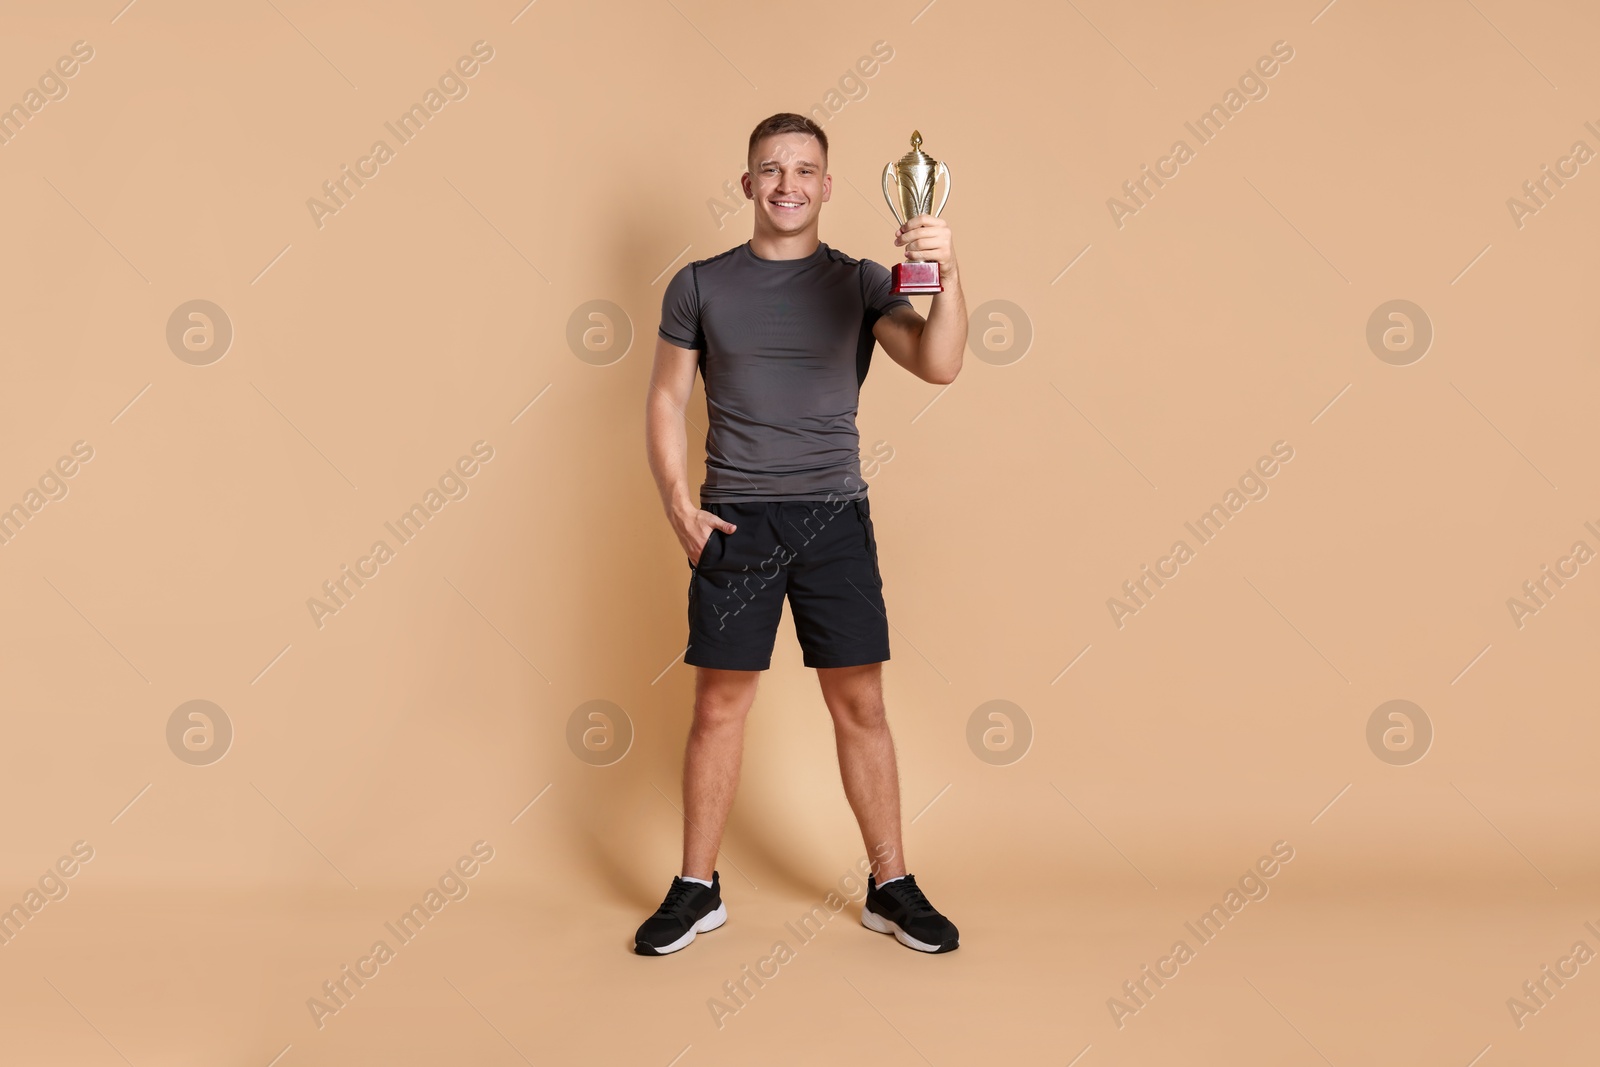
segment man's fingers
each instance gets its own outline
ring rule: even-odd
[[[714,525],[719,529],[726,533],[733,533],[737,529],[736,525],[720,518],[714,518]]]
[[[935,227],[925,226],[915,228],[899,233],[896,238],[896,244],[905,244],[920,239],[931,239],[948,238],[949,231],[947,227]]]
[[[906,253],[907,257],[934,255],[946,250],[950,247],[947,242],[922,241],[922,242],[909,242],[906,247]]]

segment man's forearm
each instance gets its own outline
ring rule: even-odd
[[[683,413],[673,406],[669,398],[656,391],[648,401],[646,421],[646,441],[649,465],[658,489],[664,509],[669,516],[675,512],[698,507],[690,490],[687,468],[687,440]]]
[[[921,335],[919,353],[925,380],[949,382],[953,380],[962,365],[968,330],[967,313],[959,276],[951,266],[945,265],[940,272],[944,290],[935,294]]]

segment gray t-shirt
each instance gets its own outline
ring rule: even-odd
[[[755,255],[747,242],[721,254],[685,265],[673,276],[664,293],[659,336],[673,345],[699,352],[699,368],[707,394],[706,475],[699,501],[823,500],[864,498],[856,420],[860,386],[866,376],[874,346],[873,323],[896,305],[911,305],[908,297],[892,294],[889,269],[873,261],[853,259],[821,242],[812,255],[794,260],[766,260]]]

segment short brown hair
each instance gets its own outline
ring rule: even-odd
[[[819,125],[807,116],[794,113],[777,113],[761,121],[751,133],[747,150],[747,162],[753,157],[756,147],[761,140],[772,135],[788,133],[801,133],[810,135],[821,145],[823,156],[823,164],[826,165],[828,146],[827,136]]]

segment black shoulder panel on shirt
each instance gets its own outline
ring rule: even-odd
[[[691,262],[690,267],[695,289],[696,308],[702,308],[698,273],[700,268],[724,259],[736,253],[742,246],[737,245],[720,254]],[[700,348],[697,362],[702,380],[705,378],[707,358],[707,344]],[[702,320],[701,330],[703,335],[704,328]]]
[[[739,251],[742,245],[737,245],[731,248],[713,256],[694,261],[693,266],[698,267],[709,265],[726,258]]]
[[[701,336],[704,337],[704,328],[703,311],[698,276],[699,262],[691,263],[691,274],[694,282],[695,296],[695,303]],[[699,351],[697,361],[700,374],[703,382],[706,374],[706,360],[708,344],[702,344]]]
[[[858,261],[858,287],[861,299],[862,315],[856,358],[856,373],[858,388],[863,384],[868,372],[875,345],[874,325],[878,317],[878,313],[868,308],[867,301],[865,271],[864,261]]]
[[[829,246],[827,250],[827,257],[833,261],[842,263],[848,265],[856,265],[860,262],[855,258],[848,255],[839,250]]]

